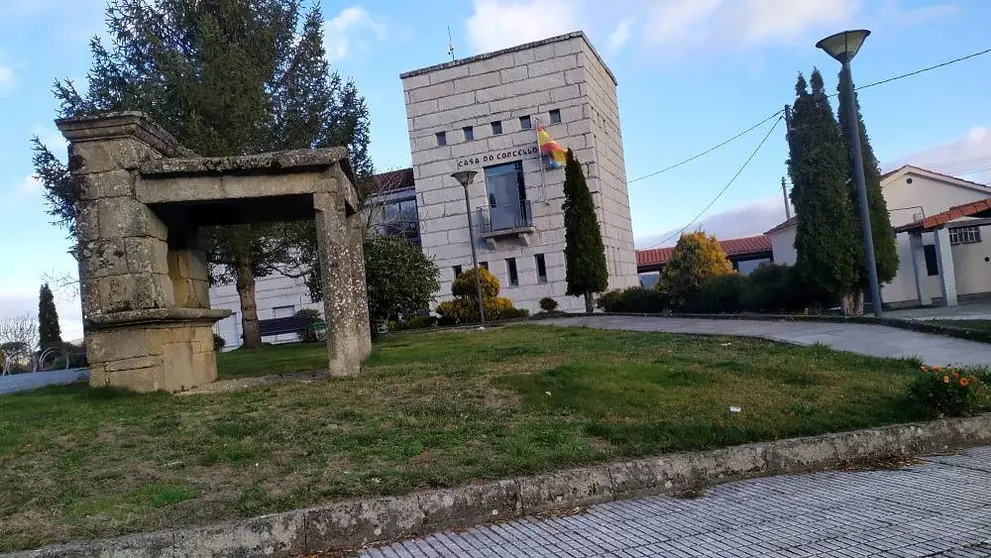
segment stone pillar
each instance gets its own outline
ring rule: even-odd
[[[197,308],[210,308],[209,291],[209,277],[206,254],[199,246],[198,232],[192,232],[181,232],[173,231],[169,240],[168,263],[168,273],[172,282],[176,307]]]
[[[91,385],[121,387],[138,391],[179,391],[207,383],[217,377],[211,325],[229,312],[209,310],[208,296],[198,292],[184,296],[184,303],[192,299],[198,307],[177,312],[173,281],[169,267],[169,227],[146,205],[137,199],[135,189],[141,165],[149,160],[188,153],[166,132],[139,113],[118,113],[101,116],[59,120],[56,125],[69,141],[69,168],[79,192],[77,224],[78,253],[85,338]],[[202,275],[199,270],[187,273],[190,279],[199,279]],[[197,267],[186,261],[186,268]]]
[[[955,273],[949,236],[949,230],[945,228],[940,228],[934,231],[936,256],[938,264],[941,288],[944,304],[944,306],[950,307],[958,305],[958,303],[955,280]]]
[[[925,293],[923,278],[928,275],[925,259],[924,247],[921,232],[909,232],[909,243],[913,266],[915,286],[918,301],[920,305],[925,306],[931,305],[932,301],[930,297]]]
[[[361,224],[361,215],[353,214],[347,217],[348,225],[348,238],[353,256],[352,274],[353,296],[354,300],[352,304],[355,313],[354,322],[354,330],[359,342],[359,353],[360,359],[367,358],[371,352],[371,327],[367,296],[367,286],[365,278],[365,269],[363,252],[364,230]]]
[[[343,197],[336,193],[322,192],[314,194],[314,204],[325,318],[327,326],[327,344],[330,375],[355,375],[360,371],[361,343],[354,324],[356,299],[353,281],[353,260],[355,256],[346,214],[346,205]]]

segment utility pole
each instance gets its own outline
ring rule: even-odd
[[[781,185],[786,215],[786,219],[790,220],[792,216],[787,191],[785,177],[782,177],[781,181]]]
[[[784,116],[786,123],[786,131],[792,131],[791,120],[791,109],[790,105],[786,104],[784,106]]]

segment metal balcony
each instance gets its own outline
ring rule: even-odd
[[[481,238],[486,240],[494,250],[497,246],[497,239],[503,237],[518,237],[525,245],[529,245],[529,234],[535,232],[530,200],[521,200],[520,201],[502,204],[495,204],[477,209],[477,220]]]

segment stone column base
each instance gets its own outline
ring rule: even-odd
[[[129,323],[104,324],[86,334],[87,356],[90,366],[90,384],[94,387],[117,387],[139,392],[165,391],[179,392],[210,383],[217,378],[216,356],[213,343],[212,317],[204,316],[188,319],[181,319],[174,316],[164,321],[141,321]],[[205,310],[213,315],[217,310]]]

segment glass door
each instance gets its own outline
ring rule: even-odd
[[[521,225],[521,210],[525,201],[525,186],[523,181],[522,162],[517,162],[494,166],[485,168],[485,180],[489,209],[491,230],[503,230],[517,227]]]

